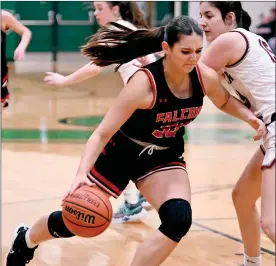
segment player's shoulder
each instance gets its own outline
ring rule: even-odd
[[[212,44],[220,47],[223,49],[234,49],[239,42],[244,42],[245,40],[245,33],[237,30],[238,31],[233,30],[222,34],[215,39]]]
[[[129,80],[127,87],[135,87],[135,93],[138,94],[143,94],[147,92],[151,87],[152,81],[152,76],[148,71],[147,69],[142,68],[138,70],[137,70]]]
[[[1,10],[1,16],[2,22],[2,26],[5,25],[7,27],[9,27],[10,24],[14,23],[15,19],[16,20],[14,16],[9,12],[5,10]]]
[[[12,18],[13,16],[11,13],[5,10],[1,10],[1,13],[2,19],[8,18]]]
[[[123,94],[125,98],[131,100],[131,102],[135,102],[137,109],[147,109],[150,105],[156,89],[155,84],[152,80],[152,78],[146,70],[142,68],[141,69],[134,73],[127,84],[122,91],[124,91]]]

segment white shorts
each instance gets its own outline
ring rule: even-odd
[[[275,129],[276,123],[274,120],[274,122],[267,126],[268,133],[266,135],[262,140],[261,149],[265,155],[262,166],[262,169],[266,168],[270,168],[275,162]]]

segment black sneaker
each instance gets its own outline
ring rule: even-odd
[[[34,248],[28,248],[26,243],[25,238],[26,233],[29,228],[25,226],[22,226],[17,229],[15,237],[14,237],[12,245],[8,254],[6,258],[6,266],[24,266],[30,262],[33,258],[35,249],[39,246],[37,246]]]

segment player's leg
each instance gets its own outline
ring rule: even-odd
[[[74,236],[66,227],[62,219],[61,211],[57,211],[49,215],[44,216],[37,220],[31,229],[26,226],[21,226],[16,229],[10,250],[6,258],[6,266],[23,266],[33,259],[34,253],[39,244],[48,240],[59,238],[66,238]]]
[[[64,223],[62,217],[62,211],[56,211],[37,220],[31,228],[24,226],[17,229],[7,258],[6,266],[25,266],[33,257],[35,250],[40,243],[57,238],[66,238],[74,236],[67,228]],[[120,159],[124,155],[120,153],[119,154],[120,148],[114,148],[112,143],[108,143],[88,175],[89,180],[93,182],[109,197],[113,195],[116,199],[125,188],[129,181],[124,172],[116,172],[120,170]],[[104,154],[107,149],[108,153]]]
[[[153,174],[138,182],[138,187],[141,192],[148,200],[153,207],[158,211],[161,221],[161,225],[158,230],[150,235],[138,248],[132,262],[131,266],[141,266],[148,265],[155,266],[159,265],[168,257],[178,244],[182,237],[184,237],[189,230],[192,222],[192,213],[190,204],[191,196],[190,185],[187,173],[181,169],[175,169],[171,170],[161,171]]]
[[[244,251],[247,256],[256,258],[260,256],[260,236],[261,230],[260,221],[260,217],[256,207],[256,202],[261,195],[261,188],[262,176],[261,167],[263,160],[264,156],[261,150],[262,149],[258,149],[246,167],[236,185],[232,193],[233,202],[236,210],[237,215],[242,237],[244,244]]]
[[[244,243],[245,255],[243,265],[248,266],[252,265],[257,266],[261,265],[260,250],[260,226],[266,235],[275,243],[275,122],[268,125],[268,132],[263,141],[263,147],[257,151],[246,168],[242,176],[236,186],[233,192],[233,200],[238,216],[242,236]],[[259,217],[255,204],[255,203],[261,193],[261,220]],[[261,168],[264,171],[261,173]]]
[[[55,211],[49,215],[45,215],[36,221],[30,229],[26,226],[21,226],[16,229],[10,250],[6,258],[6,266],[22,266],[26,265],[29,261],[33,259],[34,253],[39,244],[43,242],[58,238],[69,238],[74,236],[74,234],[68,230],[65,224],[64,224],[61,211]],[[102,191],[109,197],[111,196],[103,190]]]
[[[264,232],[271,241],[275,244],[275,161],[274,164],[269,168],[264,169],[263,172],[262,192],[261,207],[261,225]]]
[[[264,232],[271,241],[275,242],[275,177],[275,121],[268,126],[268,132],[265,138],[264,142],[265,152],[265,156],[262,167],[263,171],[262,188],[261,211],[261,225]]]
[[[33,259],[34,253],[39,244],[48,240],[59,238],[66,238],[74,236],[66,227],[63,221],[61,211],[57,211],[50,214],[51,215],[46,215],[37,220],[31,228],[29,228],[26,226],[21,226],[16,229],[13,241],[12,242],[11,247],[6,259],[6,266],[21,266],[26,265],[29,261]]]
[[[139,196],[139,201],[142,206],[146,211],[150,211],[153,210],[153,206],[147,201],[143,195],[139,192],[138,198]]]

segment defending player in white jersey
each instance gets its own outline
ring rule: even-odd
[[[204,63],[218,72],[223,72],[225,80],[229,83],[236,92],[240,99],[259,117],[266,123],[268,131],[267,135],[263,138],[261,147],[255,153],[243,172],[232,193],[234,205],[237,213],[245,250],[243,266],[261,266],[260,247],[260,234],[261,228],[268,237],[275,243],[275,118],[275,64],[276,58],[266,41],[261,37],[249,31],[251,19],[248,13],[242,9],[240,1],[216,1],[214,2],[201,2],[200,6],[201,22],[207,40],[210,44],[201,59]],[[261,218],[256,208],[256,202],[261,196]]]

